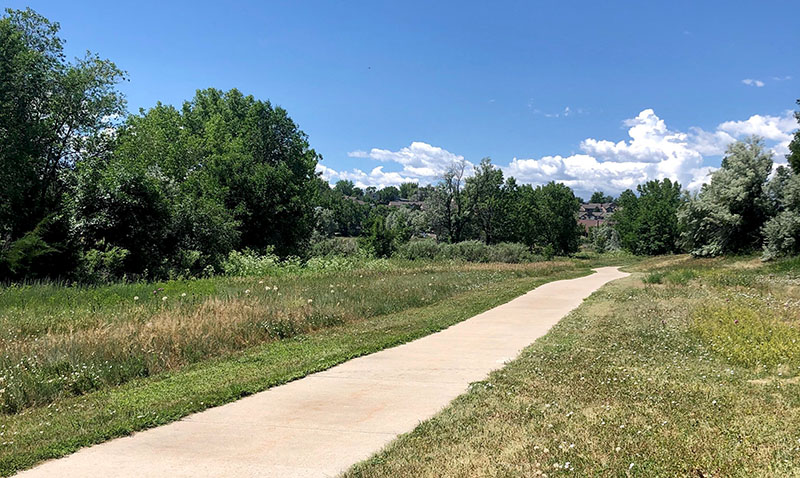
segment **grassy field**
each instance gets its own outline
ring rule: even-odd
[[[439,330],[513,298],[544,282],[587,274],[589,264],[578,261],[555,261],[522,265],[418,264],[383,262],[352,270],[255,278],[222,278],[154,284],[129,284],[87,288],[34,285],[7,288],[0,290],[0,408],[0,474],[5,476],[43,460],[64,455],[84,446],[169,422],[196,411],[215,406],[334,365],[351,358],[402,343]]]
[[[697,260],[681,256],[652,260],[635,267],[637,274],[606,286],[503,369],[476,384],[441,413],[393,443],[385,450],[347,472],[347,478],[411,476],[420,477],[638,476],[643,477],[800,477],[800,259],[765,265],[750,258]]]

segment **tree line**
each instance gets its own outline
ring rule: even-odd
[[[66,59],[58,25],[31,10],[7,10],[0,23],[0,181],[0,280],[54,277],[84,281],[208,274],[217,271],[233,250],[308,258],[317,243],[334,236],[362,236],[362,247],[377,256],[390,256],[396,247],[414,236],[430,235],[448,243],[478,238],[489,243],[514,240],[551,253],[569,253],[577,249],[577,231],[573,219],[579,204],[569,188],[555,183],[541,187],[519,186],[486,160],[474,176],[465,179],[465,163],[454,164],[438,185],[422,187],[409,183],[397,187],[360,189],[345,181],[332,188],[315,173],[320,156],[284,109],[235,90],[204,89],[178,107],[161,104],[128,116],[124,97],[116,87],[128,77],[115,63],[91,53],[74,60]],[[420,208],[388,208],[388,202],[403,197],[425,205]]]
[[[111,61],[90,53],[73,60],[66,59],[57,24],[30,10],[7,10],[0,25],[0,281],[40,278],[59,278],[86,282],[119,279],[209,275],[221,270],[233,251],[304,258],[316,255],[350,253],[354,244],[360,252],[386,258],[414,239],[425,238],[452,245],[476,240],[488,245],[515,244],[542,256],[573,254],[585,239],[599,251],[624,249],[638,255],[688,251],[699,256],[764,251],[765,258],[797,253],[800,240],[800,140],[796,136],[790,147],[790,167],[772,171],[772,156],[757,138],[731,145],[721,165],[698,194],[691,195],[669,179],[648,182],[614,200],[620,207],[608,224],[591,230],[588,240],[576,220],[581,201],[568,186],[554,182],[538,186],[516,183],[486,158],[470,172],[464,160],[451,165],[436,184],[360,188],[346,179],[331,186],[315,171],[320,158],[303,132],[284,109],[235,90],[204,89],[178,107],[161,104],[128,115],[124,96],[116,88],[127,74]],[[608,203],[615,199],[598,192],[590,201]],[[358,237],[358,243],[338,241],[339,237]]]
[[[598,251],[623,249],[636,254],[648,255],[681,252],[687,252],[699,257],[760,253],[765,260],[800,254],[800,130],[789,144],[788,165],[775,167],[773,154],[758,136],[735,142],[728,147],[718,170],[714,171],[698,192],[693,194],[681,190],[680,185],[667,179],[648,182],[637,187],[636,193],[630,190],[623,192],[617,200],[619,211],[613,215],[610,222],[592,231],[592,243]],[[800,111],[794,115],[800,123]]]

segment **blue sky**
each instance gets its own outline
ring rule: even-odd
[[[8,2],[12,8],[30,7],[61,24],[69,55],[77,55],[88,49],[113,60],[129,73],[130,81],[122,85],[132,112],[159,102],[179,104],[201,87],[234,88],[285,107],[324,158],[321,169],[332,182],[343,177],[380,186],[406,180],[431,182],[451,160],[461,157],[474,164],[486,156],[524,182],[563,181],[584,195],[598,188],[612,193],[652,177],[669,176],[695,188],[718,162],[726,142],[750,133],[762,133],[779,154],[796,124],[787,113],[800,95],[800,1],[696,1],[656,2],[413,2],[166,2],[75,2],[53,1]]]

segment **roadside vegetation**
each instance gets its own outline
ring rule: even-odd
[[[635,275],[605,286],[508,365],[477,384],[438,415],[397,440],[384,451],[349,470],[346,477],[431,476],[638,476],[645,477],[800,476],[800,396],[797,392],[800,367],[800,262],[796,258],[765,265],[756,258],[703,259],[675,256],[654,259],[634,267]]]

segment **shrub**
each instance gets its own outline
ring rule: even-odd
[[[433,239],[423,239],[419,240],[413,240],[400,246],[396,252],[396,256],[409,260],[433,260],[439,257],[442,249],[443,245],[438,243]]]
[[[311,247],[311,257],[328,257],[332,256],[351,257],[359,257],[364,254],[359,247],[358,241],[354,238],[344,237],[335,237],[324,239],[315,243]]]
[[[80,259],[80,278],[85,282],[95,283],[104,282],[109,282],[121,278],[124,274],[124,270],[125,260],[129,254],[129,250],[115,246],[109,246],[102,240],[96,247],[82,253]]]
[[[222,269],[225,275],[232,276],[253,276],[268,275],[275,272],[280,266],[278,257],[269,249],[265,254],[260,255],[251,250],[246,250],[242,251],[231,251],[226,259],[222,264]]]
[[[460,260],[467,262],[489,262],[489,246],[482,242],[472,240],[474,241],[464,241],[454,244],[450,244],[445,247],[443,252],[447,259]]]
[[[517,263],[530,262],[534,257],[525,245],[518,243],[500,243],[490,247],[490,262]]]
[[[775,217],[768,221],[763,229],[764,238],[765,242],[764,246],[763,259],[769,260],[784,256],[795,255],[800,253],[800,214],[793,211],[783,211]]]

